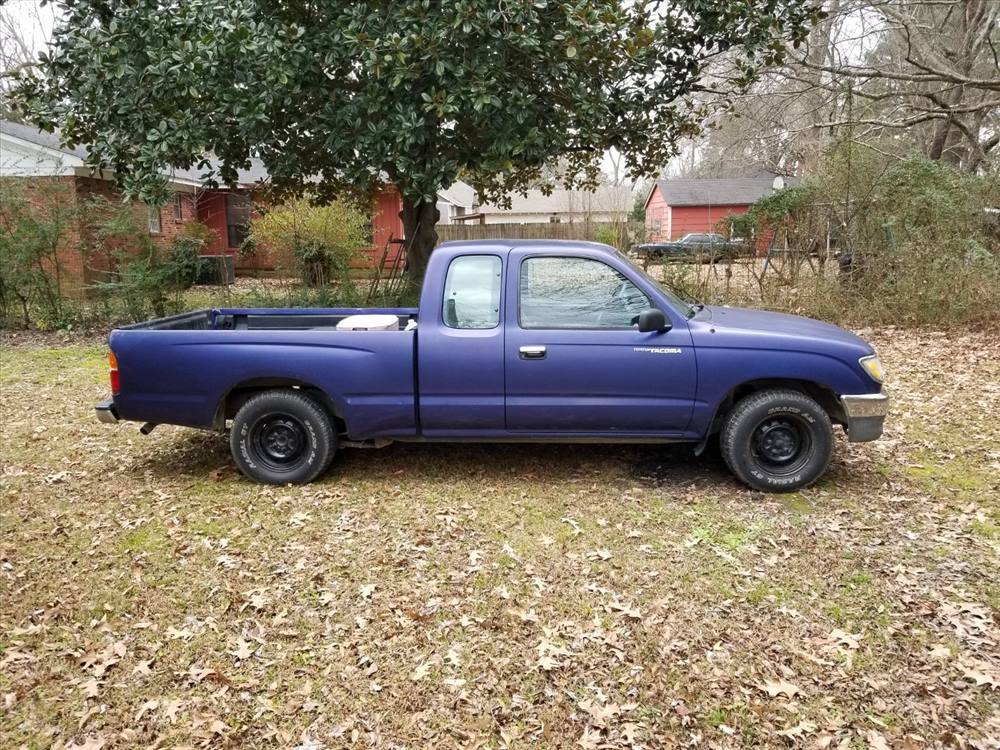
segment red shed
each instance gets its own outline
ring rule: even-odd
[[[719,222],[727,216],[744,214],[753,203],[780,188],[799,184],[798,178],[767,174],[763,176],[716,179],[666,179],[657,181],[651,189],[645,203],[645,224],[649,242],[678,239],[691,232],[717,232]]]

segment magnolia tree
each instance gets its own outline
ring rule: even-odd
[[[288,0],[77,0],[64,4],[49,54],[22,72],[15,100],[29,118],[44,128],[58,127],[66,143],[87,143],[93,165],[113,169],[127,193],[151,202],[164,199],[166,166],[211,168],[202,155],[212,151],[222,164],[209,178],[228,184],[253,155],[263,160],[278,191],[300,192],[306,187],[322,201],[392,183],[399,189],[413,277],[420,278],[436,239],[436,192],[460,177],[474,184],[483,200],[497,201],[536,184],[558,164],[558,180],[567,187],[594,185],[605,150],[621,153],[622,167],[632,177],[652,176],[675,154],[677,139],[697,133],[704,114],[694,102],[710,59],[728,53],[737,60],[739,75],[726,83],[733,89],[751,81],[757,68],[780,61],[785,43],[801,41],[820,14],[814,4],[803,0],[701,0],[596,2],[541,0],[374,1]]]

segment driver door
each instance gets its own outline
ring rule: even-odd
[[[674,328],[664,333],[640,333],[631,320],[654,303],[639,279],[630,279],[606,261],[606,253],[575,257],[522,250],[512,250],[508,265],[505,350],[506,382],[506,427],[512,432],[596,435],[674,435],[683,432],[691,417],[696,382],[695,357],[686,321],[674,321]]]

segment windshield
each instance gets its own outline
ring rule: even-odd
[[[654,278],[624,255],[619,252],[619,258],[631,268],[640,276],[660,291],[674,310],[685,317],[690,318],[696,313],[696,309],[691,305],[681,299],[677,294],[663,286],[662,283]]]

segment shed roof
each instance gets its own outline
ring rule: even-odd
[[[773,192],[775,176],[763,177],[711,179],[667,179],[657,181],[656,185],[660,190],[667,204],[671,206],[738,205],[749,205]],[[786,187],[798,185],[801,181],[796,177],[781,177]]]

